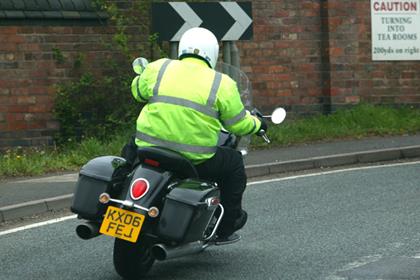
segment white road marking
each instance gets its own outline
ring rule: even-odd
[[[359,267],[375,262],[379,261],[382,257],[382,255],[378,254],[379,255],[364,256],[355,261],[352,262],[345,265],[341,268],[335,271],[333,274],[326,277],[326,280],[343,280],[348,279],[347,277],[343,277],[336,275],[338,274],[346,271],[353,270]],[[381,279],[376,279],[379,280]]]
[[[390,167],[411,165],[420,164],[420,161],[416,161],[414,162],[400,163],[379,165],[362,167],[350,168],[337,170],[316,172],[314,173],[286,177],[267,180],[256,181],[248,183],[248,185],[254,185],[274,182],[290,180],[309,177],[316,176],[332,174],[343,172],[355,171],[360,170],[366,170],[373,169]],[[18,232],[51,224],[62,222],[68,220],[77,218],[77,214],[69,216],[53,219],[16,228],[0,232],[0,236]]]
[[[258,181],[248,183],[247,185],[254,185],[274,182],[290,180],[302,178],[318,176],[338,173],[345,172],[374,169],[392,167],[400,166],[413,165],[420,164],[420,161],[417,161],[413,162],[399,163],[389,164],[377,165],[373,166],[369,166],[350,168],[342,169],[327,171],[323,171],[307,174],[292,176],[280,178],[276,178]]]
[[[58,175],[54,176],[44,177],[33,179],[26,179],[15,181],[13,181],[7,182],[12,184],[17,183],[50,183],[61,182],[59,183],[66,182],[76,182],[78,178],[79,173],[71,173],[73,174]]]
[[[57,218],[41,222],[28,225],[20,227],[15,228],[8,230],[0,232],[0,236],[1,236],[29,229],[43,226],[61,222],[64,221],[72,219],[74,219],[78,216],[76,215],[70,215],[72,216],[67,216],[59,218]]]

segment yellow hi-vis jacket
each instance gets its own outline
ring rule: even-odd
[[[222,126],[236,135],[244,135],[256,133],[261,125],[259,119],[251,115],[244,108],[235,81],[226,75],[213,70],[202,60],[195,58],[185,58],[181,60],[160,59],[148,65],[142,74],[134,79],[131,86],[132,94],[137,101],[147,103],[142,110],[137,120],[136,144],[141,147],[148,146],[158,146],[165,147],[178,152],[196,164],[200,163],[212,157],[216,150],[220,130]]]

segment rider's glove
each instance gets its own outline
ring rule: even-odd
[[[261,136],[265,134],[267,132],[268,128],[267,124],[264,119],[262,114],[259,110],[254,108],[251,112],[252,115],[257,116],[261,123],[259,130],[256,133],[256,135]]]
[[[256,135],[261,136],[265,134],[267,132],[268,128],[268,127],[264,119],[263,118],[259,118],[259,119],[261,123],[261,125],[257,133],[256,134]]]

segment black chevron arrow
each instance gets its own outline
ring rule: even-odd
[[[210,4],[217,4],[215,5],[203,5],[203,3],[191,3],[189,4],[192,8],[203,21],[203,22],[200,26],[208,29],[212,31],[219,40],[224,36],[229,29],[235,22],[235,21],[226,11],[222,6],[217,3],[207,3]]]
[[[160,3],[152,3],[152,31],[159,33],[159,40],[178,41],[183,33],[190,28],[200,26],[211,30],[219,40],[248,40],[252,38],[252,9],[251,2],[216,2],[204,3],[170,2]]]

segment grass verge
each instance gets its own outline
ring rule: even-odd
[[[362,104],[348,110],[342,110],[327,116],[322,115],[297,120],[287,121],[282,125],[270,127],[268,134],[272,141],[272,145],[267,145],[258,137],[253,137],[252,148],[257,149],[301,143],[348,138],[359,138],[370,136],[400,135],[420,132],[420,110],[411,108],[402,108],[396,109],[387,107]],[[85,163],[94,157],[104,155],[118,155],[124,144],[128,141],[130,133],[125,132],[117,134],[106,141],[93,138],[85,139],[79,144],[71,143],[59,148],[31,149],[24,149],[20,148],[9,150],[0,155],[0,177],[40,175],[51,172],[77,170]]]
[[[274,146],[282,146],[301,143],[320,141],[327,141],[337,139],[356,139],[364,137],[412,134],[420,132],[420,110],[408,107],[398,108],[399,109],[382,106],[377,106],[366,104],[361,104],[350,109],[338,111],[330,115],[322,115],[286,122],[278,126],[274,130],[272,126],[268,131],[268,135],[272,141]],[[254,137],[252,144],[253,148],[262,148],[267,146],[261,139]]]
[[[47,173],[77,170],[89,160],[95,157],[105,155],[119,155],[122,147],[129,139],[129,133],[117,134],[109,140],[104,141],[94,138],[85,139],[80,143],[69,143],[59,148],[28,148],[30,149],[17,148],[7,151],[0,156],[0,177],[26,176],[41,175]]]

